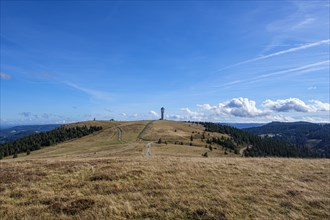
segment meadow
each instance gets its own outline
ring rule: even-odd
[[[196,125],[174,122],[157,122],[143,121],[138,123],[122,122],[106,122],[102,131],[82,138],[32,152],[29,156],[21,154],[17,159],[10,158],[0,161],[0,219],[7,219],[329,219],[330,195],[329,181],[330,175],[330,162],[326,159],[245,158],[233,153],[224,154],[222,148],[214,146],[208,157],[201,157],[202,153],[208,150],[201,141],[196,139],[193,146],[188,145],[192,132],[197,135],[204,129]],[[145,156],[145,145],[148,141],[152,143],[152,155],[149,160]],[[169,140],[168,144],[156,144],[159,137]],[[119,135],[118,126],[122,131],[122,141],[118,141]],[[172,143],[187,140],[184,145]]]

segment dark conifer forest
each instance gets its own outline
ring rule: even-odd
[[[93,133],[102,129],[102,127],[98,126],[84,126],[70,127],[63,126],[47,132],[43,132],[19,139],[15,141],[6,143],[0,145],[0,160],[4,157],[13,155],[13,157],[17,157],[17,154],[25,152],[28,154],[33,151],[41,149],[41,148],[46,147],[60,143],[66,141],[82,137]]]
[[[232,137],[229,139],[224,139],[214,138],[208,141],[208,143],[215,143],[234,151],[238,153],[239,149],[245,147],[244,156],[251,157],[265,157],[269,156],[276,157],[296,157],[305,158],[326,157],[326,155],[318,153],[307,147],[303,146],[299,146],[285,141],[272,138],[268,137],[262,137],[255,135],[243,130],[228,126],[214,123],[206,122],[198,122],[205,127],[206,131],[213,132],[217,132],[230,135]]]
[[[273,122],[266,125],[259,127],[250,128],[244,129],[249,132],[257,135],[270,136],[274,139],[287,142],[293,145],[307,147],[317,154],[322,157],[326,157],[330,158],[330,124],[318,124],[306,122]]]

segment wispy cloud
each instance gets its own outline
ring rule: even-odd
[[[286,75],[290,73],[301,74],[325,69],[329,69],[330,60],[325,60],[323,61],[322,61],[306,65],[287,69],[270,73],[264,74],[245,80],[237,80],[223,84],[217,87],[222,87],[224,86],[228,88],[238,84],[248,84],[257,82],[268,79],[272,77],[276,77]]]
[[[315,86],[311,86],[306,89],[310,90],[314,90],[318,88]]]
[[[262,78],[266,78],[278,75],[286,74],[287,73],[301,71],[305,71],[310,69],[314,70],[314,67],[324,66],[326,68],[330,67],[328,66],[330,61],[328,60],[324,60],[326,61],[322,61],[311,64],[306,65],[298,67],[285,70],[281,71],[279,71],[267,74],[264,74],[260,76],[256,77],[256,79]]]
[[[292,29],[297,29],[304,28],[304,27],[312,24],[317,20],[314,18],[308,17],[310,18],[307,18],[303,20],[297,24],[292,27]]]
[[[86,88],[70,82],[64,81],[66,82],[62,82],[66,85],[73,88],[83,92],[87,94],[96,99],[104,100],[107,101],[111,101],[112,99],[112,95],[109,93],[92,89]]]
[[[6,80],[10,80],[11,79],[11,75],[4,73],[0,73],[0,79]]]
[[[280,51],[266,55],[261,56],[251,59],[246,60],[229,66],[223,68],[218,70],[219,71],[221,71],[238,66],[245,64],[254,62],[266,59],[273,57],[279,56],[285,54],[294,52],[310,48],[322,45],[325,45],[330,44],[330,39],[326,39],[328,40],[323,40],[312,43],[302,45],[302,46],[295,47],[285,50]]]

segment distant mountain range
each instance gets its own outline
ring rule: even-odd
[[[318,124],[306,122],[273,122],[262,126],[248,128],[244,129],[244,130],[257,135],[265,137],[271,137],[275,139],[281,140],[298,146],[302,146],[310,148],[314,152],[327,157],[330,157],[330,124]]]
[[[240,129],[242,129],[254,127],[260,127],[264,125],[266,125],[266,123],[220,123],[218,124],[225,125],[233,127]]]
[[[46,125],[27,125],[17,126],[0,130],[0,144],[1,144],[17,140],[18,139],[31,135],[42,132],[44,132],[52,130],[62,125],[60,124],[48,124]]]

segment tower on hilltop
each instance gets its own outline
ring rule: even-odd
[[[160,120],[164,120],[164,114],[165,108],[163,106],[161,109],[161,116]]]

